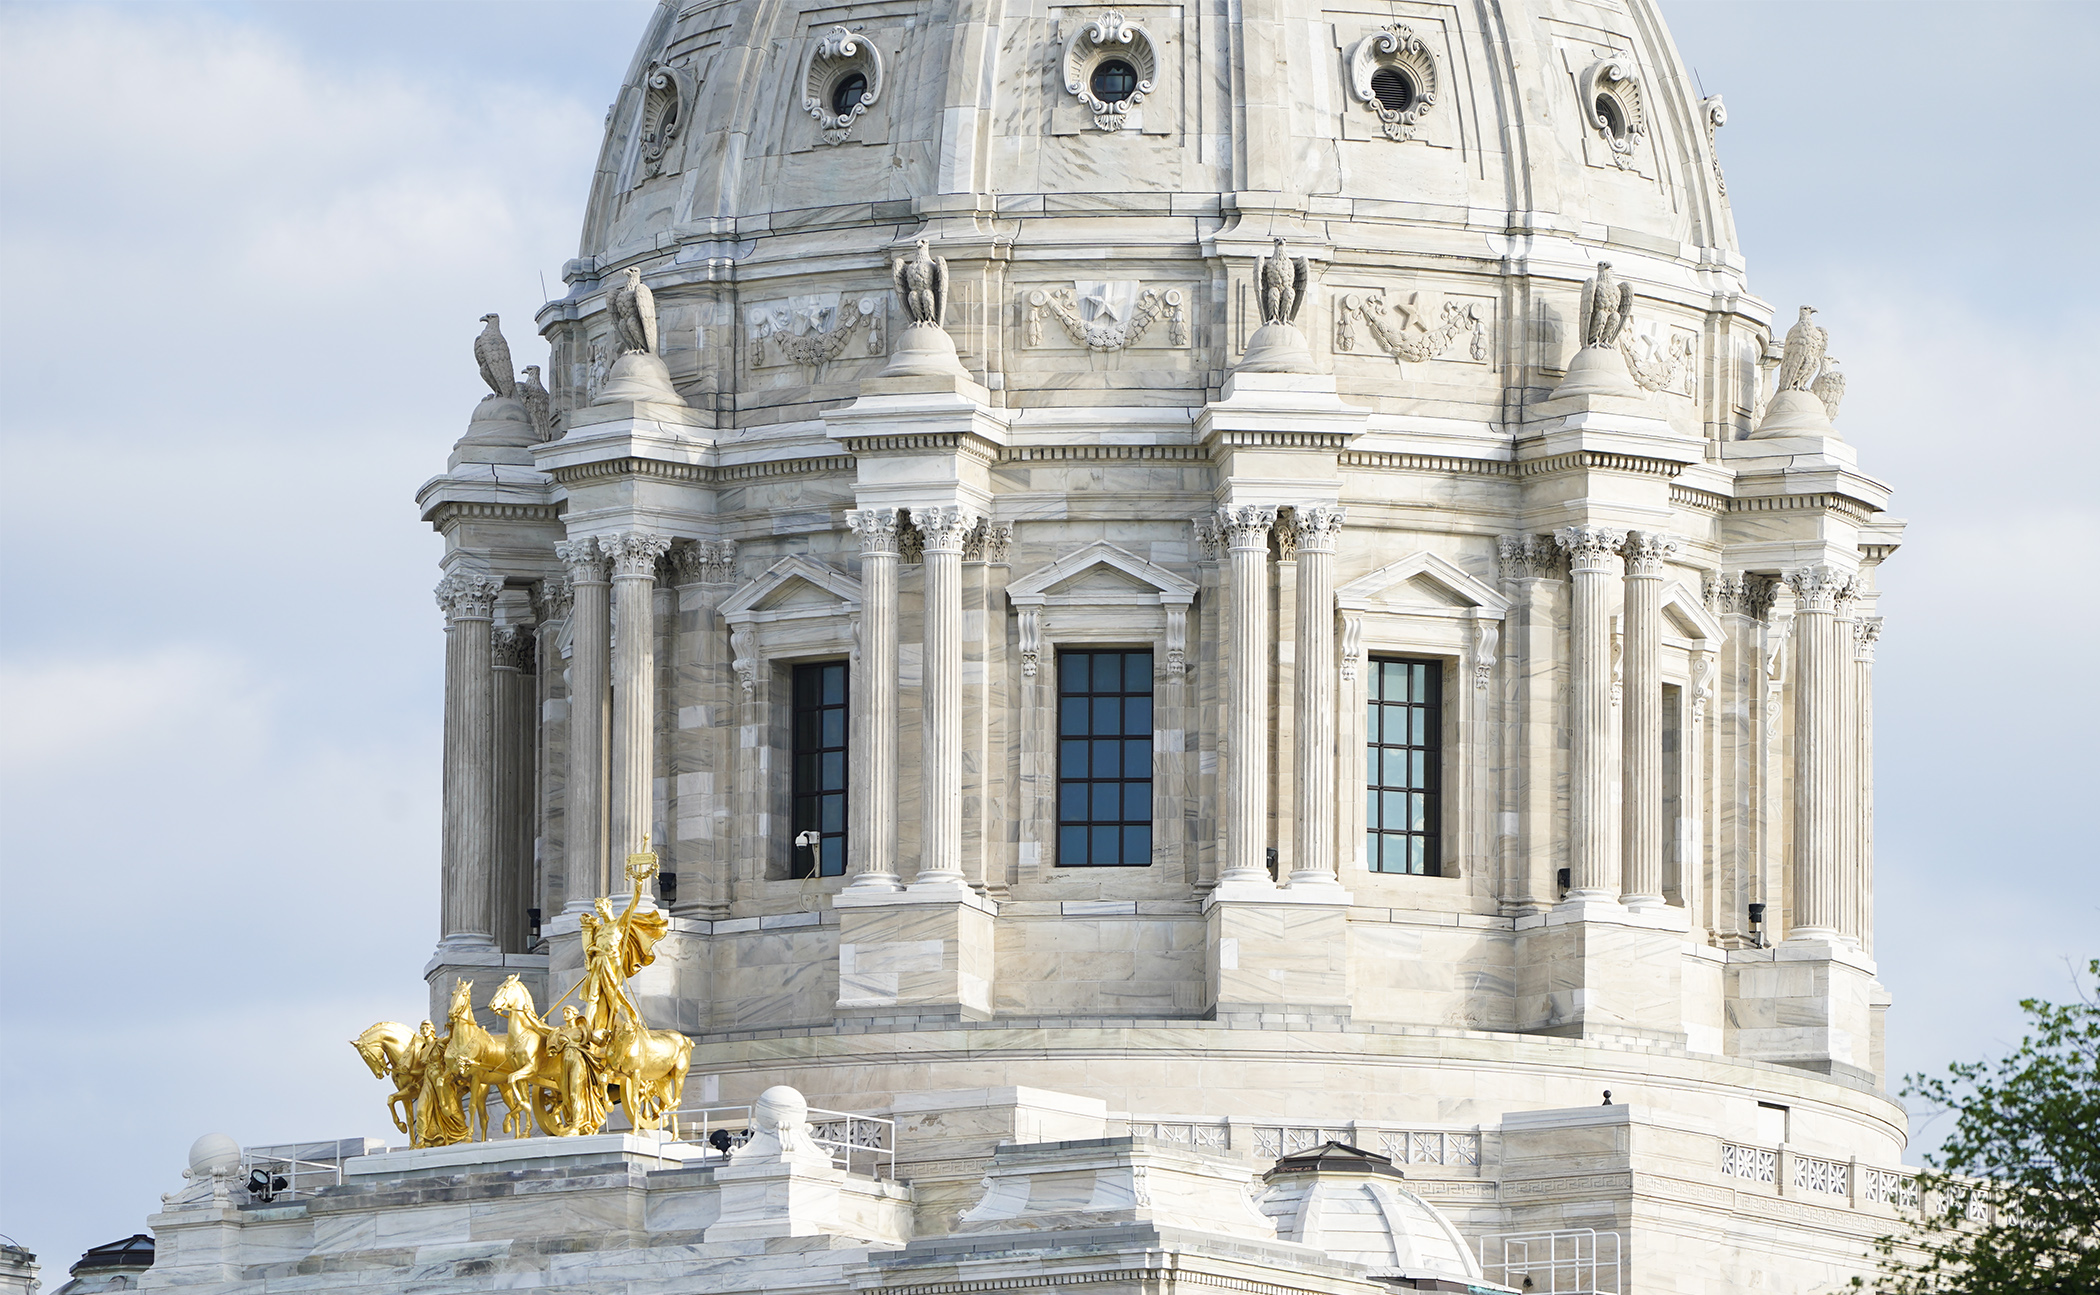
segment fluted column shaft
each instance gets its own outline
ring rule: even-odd
[[[1842,757],[1835,739],[1835,719],[1840,690],[1835,601],[1846,583],[1842,573],[1817,565],[1787,574],[1786,581],[1797,597],[1792,633],[1795,641],[1794,894],[1789,939],[1836,941],[1840,934],[1841,913],[1837,805]]]
[[[1270,647],[1268,620],[1268,539],[1277,514],[1274,507],[1245,506],[1220,510],[1218,517],[1228,540],[1230,595],[1228,611],[1230,651],[1225,730],[1226,788],[1223,884],[1270,884],[1266,861],[1268,757],[1267,691]]]
[[[1860,899],[1856,883],[1859,869],[1858,817],[1861,804],[1861,779],[1858,764],[1858,668],[1856,663],[1857,599],[1849,585],[1835,599],[1833,621],[1833,717],[1831,733],[1835,750],[1833,825],[1836,858],[1837,928],[1845,942],[1858,947]]]
[[[979,518],[970,510],[953,505],[913,511],[923,537],[924,604],[922,714],[923,779],[922,783],[923,855],[912,887],[965,887],[962,850],[962,765],[963,761],[962,558],[965,539]]]
[[[589,907],[595,898],[608,893],[605,844],[606,706],[610,683],[610,590],[606,561],[595,540],[587,538],[557,545],[557,554],[567,567],[572,591],[569,679],[568,773],[565,786],[565,831],[566,907],[571,910]]]
[[[482,575],[447,576],[436,588],[437,600],[447,615],[446,648],[441,902],[441,945],[458,949],[493,949],[495,795],[493,733],[492,619],[502,580]]]
[[[669,550],[669,538],[637,531],[601,538],[612,566],[613,655],[612,668],[611,835],[608,872],[611,893],[623,896],[633,889],[623,865],[627,855],[643,851],[651,822],[655,738],[654,601],[656,562]]]
[[[1858,776],[1856,803],[1850,806],[1856,837],[1856,871],[1851,881],[1857,893],[1856,932],[1861,949],[1871,955],[1873,944],[1873,669],[1877,644],[1883,622],[1879,616],[1862,617],[1857,624],[1854,665],[1857,694],[1855,757]]]
[[[896,866],[897,820],[896,785],[898,710],[898,510],[886,508],[849,512],[846,519],[861,543],[862,612],[859,649],[860,660],[853,705],[857,727],[851,738],[855,757],[849,799],[855,877],[851,889],[889,891],[900,889]]]
[[[1621,550],[1624,561],[1622,761],[1623,902],[1635,909],[1662,905],[1663,864],[1662,689],[1660,667],[1664,565],[1677,546],[1675,538],[1637,531],[1628,533]]]
[[[494,716],[494,865],[496,874],[492,892],[492,934],[506,952],[526,952],[529,938],[528,908],[533,905],[533,860],[531,816],[536,729],[534,673],[535,657],[532,628],[505,628],[495,632],[493,648]]]
[[[1338,507],[1309,505],[1295,508],[1297,539],[1296,708],[1296,802],[1292,867],[1289,882],[1292,887],[1338,885],[1334,834],[1337,812],[1335,791],[1336,739],[1333,566],[1338,533],[1345,511]]]
[[[1570,850],[1570,901],[1616,901],[1621,892],[1619,860],[1612,847],[1609,780],[1612,744],[1610,589],[1625,533],[1601,527],[1565,527],[1554,536],[1568,556],[1571,576],[1571,742],[1569,816]]]

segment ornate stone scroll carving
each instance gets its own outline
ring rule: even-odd
[[[1034,678],[1038,670],[1044,619],[1041,607],[1032,605],[1019,608],[1019,644],[1022,675],[1026,678]]]
[[[1470,357],[1485,361],[1488,351],[1487,331],[1479,304],[1462,305],[1448,299],[1443,302],[1433,325],[1423,320],[1422,292],[1394,293],[1390,296],[1382,289],[1374,293],[1348,293],[1341,296],[1336,304],[1336,350],[1353,351],[1357,344],[1356,328],[1360,323],[1379,350],[1391,356],[1395,363],[1420,362],[1438,358],[1461,333],[1471,332]]]
[[[1180,290],[1144,288],[1134,282],[1095,281],[1032,291],[1028,294],[1028,345],[1043,345],[1042,318],[1047,314],[1056,319],[1072,339],[1092,350],[1119,351],[1138,342],[1157,320],[1164,318],[1168,324],[1168,345],[1180,347],[1189,344],[1184,295]]]
[[[654,62],[642,78],[644,98],[639,127],[639,167],[634,178],[635,185],[661,174],[667,150],[683,131],[690,112],[696,84],[686,67]]]
[[[1359,611],[1343,611],[1342,616],[1342,628],[1340,642],[1340,677],[1345,681],[1353,682],[1357,679],[1359,666],[1363,658],[1362,644],[1363,614]]]
[[[1855,623],[1854,634],[1855,660],[1864,664],[1871,664],[1875,661],[1876,648],[1882,629],[1884,617],[1862,617]]]
[[[1127,124],[1129,110],[1136,108],[1155,87],[1158,65],[1156,42],[1142,26],[1130,23],[1120,11],[1107,10],[1092,22],[1078,27],[1067,42],[1062,62],[1066,90],[1091,113],[1096,127],[1104,131],[1118,131]],[[1112,56],[1129,62],[1136,74],[1137,85],[1125,99],[1106,103],[1092,94],[1092,75],[1096,65]]]
[[[733,657],[733,669],[743,691],[748,695],[755,694],[757,659],[757,637],[754,627],[746,624],[733,629],[730,637]]]
[[[1476,690],[1484,692],[1489,688],[1499,643],[1500,625],[1496,620],[1480,619],[1471,623],[1471,662]]]
[[[1692,686],[1692,718],[1695,726],[1703,721],[1708,703],[1712,695],[1712,685],[1717,669],[1715,653],[1703,648],[1695,648],[1690,653],[1690,670]]]
[[[803,109],[817,121],[826,144],[842,144],[849,136],[853,123],[880,99],[883,86],[883,63],[879,50],[865,33],[834,25],[813,46],[803,77]],[[857,74],[862,78],[864,88],[841,108],[834,99],[848,78]]]
[[[1589,124],[1610,147],[1614,165],[1623,170],[1632,169],[1632,155],[1646,128],[1641,87],[1628,60],[1610,56],[1592,64],[1578,77],[1578,97]]]
[[[1187,671],[1187,605],[1169,605],[1165,607],[1166,621],[1165,645],[1166,651],[1163,667],[1163,676],[1170,679],[1177,678]]]
[[[1721,95],[1712,95],[1702,100],[1702,107],[1712,172],[1718,192],[1725,197],[1727,193],[1727,187],[1718,156],[1716,131],[1726,123],[1727,115]]]
[[[1415,127],[1434,106],[1438,87],[1437,63],[1433,53],[1406,25],[1388,23],[1377,33],[1357,41],[1345,54],[1345,75],[1352,97],[1379,118],[1384,135],[1393,141],[1413,140]],[[1389,93],[1382,97],[1373,81],[1381,70],[1393,72],[1401,79],[1399,87],[1388,83]]]

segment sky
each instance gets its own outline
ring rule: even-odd
[[[521,364],[541,354],[528,320],[574,248],[605,114],[651,6],[647,3],[0,4],[0,259],[14,304],[0,316],[0,1094],[0,1230],[39,1254],[51,1287],[85,1248],[141,1230],[199,1134],[222,1130],[244,1144],[388,1133],[381,1089],[344,1044],[369,1021],[419,1016],[436,917],[442,622],[430,596],[442,542],[415,518],[414,489],[439,469],[481,391],[468,346],[483,312],[501,312]],[[1812,303],[1851,379],[1841,427],[1911,530],[1883,570],[1877,697],[1878,959],[1890,992],[1889,1067],[1902,1074],[2008,1050],[2024,1031],[2016,1000],[2074,993],[2070,964],[2098,955],[2096,851],[2082,822],[2095,780],[2096,458],[2091,380],[2100,340],[2094,153],[2083,104],[2100,5],[1666,3],[1665,16],[1704,89],[1729,105],[1718,145],[1754,290],[1783,314]],[[1947,1121],[1925,1119],[1912,1152],[1934,1144]]]

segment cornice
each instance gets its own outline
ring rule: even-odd
[[[1518,475],[1529,477],[1579,471],[1607,471],[1667,478],[1673,478],[1683,473],[1684,463],[1643,456],[1596,450],[1578,450],[1518,463]]]
[[[1223,447],[1241,447],[1342,450],[1354,439],[1355,433],[1344,432],[1226,429],[1213,431],[1206,439],[1206,444]]]
[[[1824,511],[1833,512],[1863,525],[1880,511],[1863,501],[1841,494],[1825,492],[1811,494],[1758,496],[1730,499],[1727,511],[1734,513]]]
[[[1716,514],[1728,511],[1733,501],[1726,496],[1673,482],[1669,487],[1669,501],[1674,506],[1690,508]]]
[[[1002,448],[995,443],[970,431],[865,435],[841,435],[839,439],[850,455],[898,453],[947,452],[988,465],[998,461]]]
[[[1408,453],[1359,450],[1346,450],[1337,458],[1340,467],[1506,477],[1515,475],[1516,465],[1504,461]]]
[[[441,532],[454,523],[463,520],[524,522],[530,523],[559,521],[560,506],[552,503],[515,503],[455,500],[441,502],[432,506],[425,516],[432,526]]]
[[[1083,444],[1009,447],[999,454],[998,463],[1101,461],[1167,461],[1205,463],[1211,458],[1203,447],[1194,445],[1144,445]]]
[[[630,457],[594,461],[551,469],[549,474],[555,483],[566,487],[593,481],[633,477],[642,477],[710,486],[770,478],[852,472],[856,461],[849,454],[715,466]]]

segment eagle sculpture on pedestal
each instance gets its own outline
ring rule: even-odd
[[[927,239],[918,239],[913,256],[908,260],[902,257],[893,258],[893,281],[913,325],[930,325],[939,327],[943,322],[948,291],[948,276],[945,258],[932,256]]]
[[[1782,357],[1776,377],[1775,392],[1811,390],[1820,370],[1827,343],[1827,331],[1811,322],[1814,308],[1802,305],[1796,322],[1786,335]]]
[[[1259,260],[1256,277],[1264,324],[1293,324],[1307,294],[1309,282],[1309,267],[1306,258],[1289,258],[1285,239],[1273,238],[1274,253]]]
[[[1610,347],[1616,345],[1621,332],[1630,321],[1634,294],[1631,283],[1619,283],[1612,278],[1610,262],[1599,262],[1597,275],[1585,288],[1582,306],[1584,335],[1583,344],[1590,347]]]
[[[631,266],[624,271],[624,282],[612,288],[607,298],[607,308],[622,354],[658,354],[658,324],[651,290],[643,283],[640,268]]]
[[[542,442],[553,438],[554,415],[551,403],[551,396],[540,380],[540,366],[530,365],[523,370],[523,381],[518,384],[518,394],[534,430],[536,440]]]
[[[496,396],[511,397],[517,394],[510,350],[500,330],[498,315],[491,313],[480,317],[485,327],[474,341],[474,352],[481,375]]]
[[[1838,359],[1825,355],[1823,359],[1821,372],[1811,385],[1812,392],[1823,404],[1827,417],[1834,422],[1845,390],[1845,375],[1837,369]]]

